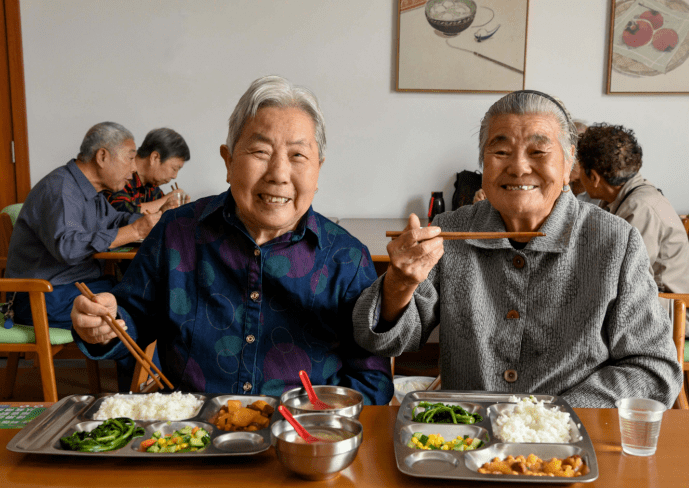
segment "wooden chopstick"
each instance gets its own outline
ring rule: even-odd
[[[541,232],[442,232],[437,235],[438,236],[448,240],[488,239],[511,238],[538,237],[545,236],[545,234]],[[402,235],[404,231],[386,231],[386,237],[390,237],[394,239]]]
[[[430,391],[438,389],[441,383],[441,376],[440,373],[426,389],[426,391]]]
[[[178,183],[176,181],[173,185],[174,189],[175,190],[179,189]]]
[[[172,389],[174,389],[172,384],[149,358],[145,354],[138,345],[115,320],[109,313],[104,317],[115,333],[128,349],[132,355],[142,366],[161,389],[164,387],[155,374],[151,371],[150,366],[157,372],[162,380]],[[85,284],[77,282],[76,285],[80,292],[89,299],[93,301],[96,297]]]

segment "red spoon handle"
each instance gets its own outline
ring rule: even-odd
[[[295,430],[299,436],[307,442],[310,443],[317,441],[318,439],[313,436],[294,418],[289,410],[285,406],[281,405],[277,409]]]
[[[309,378],[307,373],[302,369],[299,373],[300,378],[305,389],[307,393],[308,397],[312,404],[319,402],[317,395],[316,395]]]

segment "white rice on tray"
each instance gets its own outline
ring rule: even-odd
[[[494,435],[505,442],[536,443],[570,443],[570,414],[557,410],[546,408],[543,401],[537,401],[534,396],[519,398],[512,396],[508,401],[518,403],[513,409],[509,409],[500,414],[495,422]]]
[[[116,394],[105,399],[94,417],[97,421],[121,417],[126,417],[135,420],[181,420],[190,418],[196,415],[203,404],[203,400],[199,399],[192,394],[186,394],[178,391],[171,394],[154,393],[150,394]]]

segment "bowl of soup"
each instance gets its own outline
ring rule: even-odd
[[[288,469],[308,480],[323,480],[336,477],[340,472],[348,467],[355,459],[363,437],[363,426],[359,421],[352,418],[326,413],[307,413],[293,416],[311,435],[323,439],[313,443],[308,443],[301,438],[290,424],[284,419],[274,423],[271,428],[271,440],[274,447],[279,461]]]
[[[281,403],[294,415],[319,412],[344,416],[358,419],[363,406],[363,395],[358,391],[345,387],[329,385],[314,385],[313,388],[319,400],[333,407],[332,409],[316,410],[311,403],[304,388],[295,388],[284,393],[281,397]]]
[[[449,37],[455,36],[469,27],[473,21],[475,17],[477,9],[476,3],[472,0],[429,0],[426,5],[425,10],[426,18],[430,25],[442,34]]]

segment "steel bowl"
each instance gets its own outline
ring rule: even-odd
[[[450,37],[455,36],[468,28],[471,24],[476,16],[477,6],[473,0],[429,0],[425,7],[425,11],[426,19],[432,27],[444,35]],[[457,20],[442,20],[436,19],[431,16],[431,10],[434,5],[441,4],[446,1],[451,1],[454,3],[462,3],[469,7],[471,11],[470,15]]]
[[[358,419],[363,406],[363,396],[360,392],[346,387],[327,385],[313,385],[314,391],[319,398],[326,403],[332,404],[331,400],[334,396],[341,397],[350,405],[331,409],[321,410],[316,410],[312,407],[305,389],[303,388],[295,388],[284,393],[280,399],[282,404],[294,415],[318,412],[344,416]]]
[[[354,435],[349,438],[334,442],[319,442],[311,444],[305,443],[286,420],[281,420],[274,423],[271,428],[271,439],[279,460],[285,467],[302,477],[309,480],[323,480],[335,477],[352,463],[356,456],[363,437],[363,427],[360,421],[344,416],[320,413],[311,413],[293,416],[311,434],[317,436],[331,432],[335,429],[345,431]]]

